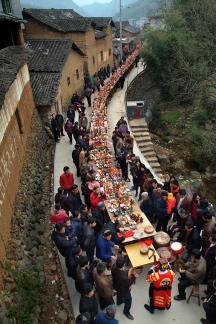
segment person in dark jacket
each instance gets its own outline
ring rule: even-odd
[[[75,286],[77,291],[82,294],[84,291],[84,287],[86,283],[92,283],[91,280],[91,275],[89,269],[89,265],[88,258],[85,256],[80,256],[78,262],[75,279]]]
[[[64,190],[60,187],[59,186],[58,191],[55,195],[55,209],[57,210],[61,209],[61,206],[65,196],[64,195]]]
[[[81,218],[81,214],[80,210],[78,211],[74,211],[72,221],[75,231],[77,237],[78,245],[79,243],[82,247],[83,245],[83,226]]]
[[[79,159],[80,151],[80,147],[77,143],[75,146],[75,148],[72,152],[72,158],[77,170],[77,177],[80,177],[81,173],[80,175]]]
[[[206,314],[206,319],[202,318],[201,321],[201,323],[206,324],[215,324],[216,316],[216,280],[214,280],[213,285],[213,289],[212,293],[208,295],[206,299],[204,300],[203,305],[204,310]]]
[[[77,240],[77,238],[74,225],[73,224],[70,217],[69,218],[65,218],[63,223],[65,227],[65,233],[66,237],[70,238],[68,239],[70,240],[74,238],[76,238]]]
[[[98,312],[98,303],[94,293],[93,286],[90,284],[86,283],[83,290],[83,294],[81,296],[79,306],[79,310],[81,314],[87,312],[90,314],[91,318],[91,324],[94,324],[94,320]]]
[[[72,143],[73,129],[73,125],[71,121],[68,119],[65,124],[64,128],[69,138],[71,145]]]
[[[115,305],[110,305],[106,308],[106,312],[99,312],[96,317],[95,322],[95,324],[118,324],[119,322],[119,321],[115,319],[116,308]]]
[[[95,236],[94,229],[96,225],[96,222],[94,218],[93,217],[89,217],[87,221],[88,222],[84,224],[83,233],[83,245],[86,251],[86,254],[91,265],[92,261],[93,263],[94,255],[95,243]]]
[[[76,142],[78,141],[80,135],[80,131],[78,122],[75,122],[73,129],[73,135]]]
[[[108,78],[110,75],[110,71],[111,71],[109,63],[106,68],[106,74]]]
[[[73,108],[71,107],[69,107],[67,111],[67,118],[70,120],[72,124],[74,124],[75,116],[75,112]]]
[[[69,239],[65,234],[65,228],[64,224],[60,223],[56,223],[55,226],[55,228],[52,233],[52,239],[56,245],[61,255],[65,257],[66,258],[69,256],[71,249],[77,246],[77,239],[75,238]]]
[[[91,96],[93,91],[92,90],[90,86],[88,85],[85,90],[85,95],[88,103],[88,107],[91,107]]]
[[[97,204],[97,208],[94,210],[92,214],[93,216],[96,220],[96,224],[97,224],[95,228],[95,233],[97,237],[102,230],[104,225],[104,224],[108,222],[110,218],[109,217],[107,210],[103,201],[102,201]]]
[[[54,114],[52,114],[51,117],[51,122],[50,120],[51,125],[51,129],[54,137],[55,142],[59,142],[59,138],[60,136],[59,132],[58,125],[54,116]]]
[[[125,76],[123,75],[119,78],[119,83],[122,90],[124,87],[125,80]]]
[[[156,206],[156,214],[158,222],[156,227],[156,231],[160,231],[161,230],[166,232],[167,230],[168,220],[169,220],[167,212],[167,198],[168,194],[166,191],[162,191],[161,196],[157,201]]]
[[[123,312],[128,319],[132,320],[134,319],[132,315],[130,313],[131,303],[132,305],[131,287],[134,282],[134,278],[131,272],[128,271],[124,269],[125,261],[126,260],[122,257],[118,257],[115,264],[112,269],[113,287],[117,292],[117,305],[121,305],[124,301],[124,308]]]
[[[63,132],[63,130],[64,120],[63,115],[58,112],[55,117],[56,122],[59,130],[59,132],[61,136],[65,136]]]
[[[152,201],[149,197],[149,196],[148,192],[144,192],[141,194],[142,200],[142,201],[140,205],[140,207],[141,211],[145,214],[150,221],[151,223],[153,219],[153,206]]]
[[[91,208],[90,195],[92,191],[90,190],[88,186],[88,182],[89,182],[87,178],[86,180],[86,176],[81,177],[83,178],[83,180],[81,186],[81,190],[84,197],[85,204],[87,205],[88,209],[90,209]]]
[[[78,187],[76,184],[74,184],[71,189],[71,194],[70,192],[69,199],[70,199],[73,211],[77,210],[81,210],[80,209],[83,204]]]
[[[140,178],[142,178],[141,163],[139,160],[138,161],[137,160],[131,170],[132,176],[133,178],[134,190],[136,190],[136,195],[135,193],[136,198],[138,195],[138,191],[140,187],[140,193],[141,193],[144,181],[144,180]]]
[[[128,170],[127,155],[127,151],[125,145],[123,144],[122,148],[120,150],[120,152],[119,152],[117,157],[118,161],[119,164],[122,172],[122,176],[125,181],[130,181],[128,177]]]
[[[76,276],[77,267],[79,262],[79,259],[82,255],[82,250],[80,246],[78,244],[76,247],[71,250],[71,252],[66,260],[66,265],[68,272],[67,270],[67,275],[75,280]]]
[[[199,233],[195,227],[193,222],[192,219],[189,218],[185,224],[185,230],[181,233],[183,234],[179,235],[178,240],[185,246],[185,250],[182,255],[182,258],[184,262],[188,262],[186,261],[190,258],[192,251],[192,250],[197,249],[199,250],[201,248],[202,244],[202,240]]]
[[[124,241],[124,237],[119,237],[118,234],[118,230],[120,226],[119,222],[118,221],[118,216],[115,217],[115,214],[114,216],[114,220],[111,220],[104,225],[103,231],[109,230],[111,233],[111,241],[114,242],[115,245],[119,245]]]
[[[210,244],[209,248],[206,251],[204,257],[206,261],[207,267],[207,272],[206,279],[208,283],[207,292],[211,292],[212,290],[212,285],[213,281],[215,278],[216,260],[216,233],[212,233],[209,238]]]
[[[113,254],[112,248],[113,248],[115,244],[111,240],[111,236],[112,236],[110,231],[104,231],[103,234],[101,233],[98,238],[97,243],[97,245],[96,254],[99,259],[104,262],[110,262],[111,260],[111,258],[115,258]]]

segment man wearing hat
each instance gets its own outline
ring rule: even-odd
[[[149,305],[145,304],[144,306],[146,310],[147,310],[152,314],[153,314],[155,309],[161,309],[159,310],[169,309],[171,305],[171,291],[173,282],[175,275],[173,271],[171,269],[167,259],[162,259],[162,258],[158,260],[158,265],[151,268],[147,275],[147,276],[146,280],[151,283],[150,284],[149,293],[150,303]]]

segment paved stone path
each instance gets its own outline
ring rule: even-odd
[[[122,314],[123,306],[118,306],[116,317],[121,324],[130,324],[128,323],[140,324],[144,323],[149,324],[160,322],[160,324],[198,324],[200,318],[204,315],[203,312],[202,306],[198,306],[196,299],[192,298],[189,304],[184,301],[178,302],[174,301],[170,310],[162,312],[156,311],[154,315],[149,314],[144,308],[143,305],[148,302],[148,289],[149,285],[145,282],[145,277],[148,267],[146,267],[143,272],[137,280],[136,284],[132,288],[132,295],[133,299],[131,313],[135,318],[133,322],[129,320]],[[114,95],[108,107],[109,132],[110,135],[121,116],[126,116],[125,106],[124,102],[126,89],[130,81],[141,71],[142,67],[134,68],[126,79],[125,85],[123,90],[118,90]],[[62,172],[64,166],[68,165],[76,176],[75,168],[73,164],[71,155],[74,144],[70,145],[68,137],[66,136],[61,138],[60,143],[56,144],[54,174],[54,187],[55,193],[59,185],[59,177]],[[67,284],[75,316],[79,315],[79,303],[80,295],[76,292],[73,279],[67,277],[64,259],[60,257],[63,271],[65,275],[65,279]],[[148,168],[148,162],[144,158],[135,142],[134,150],[136,155],[140,156],[141,160]],[[177,293],[177,278],[174,285],[173,296]],[[86,108],[86,116],[89,117],[92,109]],[[80,186],[80,179],[75,176],[75,183]],[[75,119],[79,119],[77,115]]]

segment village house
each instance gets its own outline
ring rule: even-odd
[[[35,39],[31,40],[26,40],[25,44],[25,48],[29,50],[30,57],[28,61],[30,73],[33,93],[36,105],[40,113],[50,114],[56,112],[63,112],[68,106],[73,93],[82,91],[84,82],[83,71],[83,60],[84,54],[75,43],[72,43],[70,39],[66,40],[66,39]]]
[[[97,70],[98,70],[103,67],[105,67],[109,64],[111,67],[113,64],[113,58],[112,41],[113,37],[112,28],[115,26],[113,21],[111,17],[89,17],[88,19],[90,20],[95,30],[95,42],[96,50]]]
[[[85,56],[83,64],[83,70],[84,74],[88,73],[92,76],[102,67],[113,64],[112,47],[112,24],[111,19],[100,19],[92,17],[90,18],[83,17],[71,9],[23,9],[23,16],[28,22],[25,29],[25,39],[69,39],[77,44],[78,47],[84,52]]]
[[[30,131],[31,125],[31,120],[35,105],[33,98],[30,80],[30,76],[27,64],[28,58],[28,54],[23,46],[23,37],[22,32],[23,20],[12,14],[12,7],[10,1],[1,1],[0,4],[0,97],[0,218],[1,224],[0,247],[0,259],[4,259],[8,240],[10,236],[10,228],[16,194],[18,189],[21,172],[25,154],[26,145]]]
[[[129,21],[122,21],[122,38],[132,39],[132,37],[136,45],[138,45],[140,44],[141,36],[141,29],[137,27],[130,24]],[[115,34],[116,38],[119,38],[120,36],[120,22],[115,22]]]

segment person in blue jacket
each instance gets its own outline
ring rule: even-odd
[[[114,258],[112,249],[113,247],[118,248],[118,246],[114,244],[111,240],[112,235],[110,230],[106,230],[101,234],[100,234],[97,241],[96,250],[96,254],[99,259],[103,262],[110,262],[111,258]]]
[[[111,305],[106,308],[106,312],[100,312],[96,315],[95,324],[118,324],[119,322],[119,321],[115,319],[116,308],[115,305]]]

